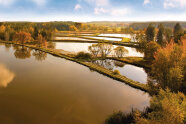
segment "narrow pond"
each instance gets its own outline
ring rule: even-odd
[[[10,124],[14,123],[21,124],[23,123],[28,124],[54,124],[58,123],[71,124],[102,124],[107,117],[115,111],[120,110],[124,112],[130,112],[134,107],[142,110],[149,105],[149,100],[150,98],[148,94],[117,81],[111,79],[96,72],[91,72],[88,68],[73,62],[50,55],[42,52],[29,49],[25,47],[6,45],[1,44],[0,47],[0,123]]]
[[[103,37],[99,37],[89,36],[85,36],[83,37],[87,38],[85,37],[90,38],[101,40],[105,40],[114,41],[121,41],[123,39],[121,38],[115,38]]]
[[[138,82],[146,84],[149,77],[147,72],[143,68],[128,64],[125,64],[125,63],[114,60],[107,59],[105,60],[99,60],[93,61],[93,63],[101,66],[110,70],[119,70],[120,74],[127,77],[128,78]]]
[[[71,52],[76,53],[81,51],[88,52],[89,52],[88,49],[88,47],[92,45],[93,44],[95,43],[76,43],[60,42],[53,42],[56,49],[60,49]],[[124,46],[128,51],[128,53],[124,56],[129,57],[127,56],[138,57],[144,57],[144,53],[138,52],[139,51],[135,48],[130,47],[126,47]],[[113,45],[115,49],[118,45]],[[112,51],[111,55],[115,54],[113,52]]]

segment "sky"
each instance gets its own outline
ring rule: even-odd
[[[79,22],[102,21],[186,21],[186,0],[0,0],[0,21],[32,21],[36,22],[59,21],[75,21]]]

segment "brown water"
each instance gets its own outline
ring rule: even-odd
[[[111,79],[96,72],[91,72],[88,68],[78,64],[37,51],[16,46],[12,47],[8,45],[5,46],[1,44],[0,49],[0,124],[102,124],[107,117],[115,111],[120,110],[124,112],[130,112],[132,108],[137,108],[141,110],[145,107],[149,105],[149,95],[139,90],[133,88],[120,82]]]

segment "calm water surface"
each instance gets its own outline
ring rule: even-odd
[[[124,112],[130,112],[132,108],[137,108],[141,110],[145,107],[149,105],[149,95],[139,90],[133,88],[120,82],[111,79],[96,72],[90,71],[87,67],[59,58],[57,58],[48,54],[41,52],[22,47],[6,45],[7,46],[1,44],[0,47],[0,123],[3,124],[70,124],[102,124],[107,116],[115,111],[120,110]]]
[[[85,37],[97,39],[102,40],[117,41],[121,41],[123,39],[121,38],[114,38],[104,37],[100,37],[88,36],[83,36]]]
[[[89,52],[88,49],[88,47],[96,43],[75,43],[59,42],[54,42],[55,44],[55,48],[58,49],[63,49],[63,50],[76,53],[81,51],[88,52]],[[127,57],[131,56],[136,57],[144,57],[144,53],[138,52],[136,48],[129,47],[125,47],[128,51],[128,53],[124,55]],[[119,47],[116,45],[112,45],[115,47],[113,48]],[[111,55],[114,55],[114,53],[111,53]]]
[[[126,76],[126,77],[135,81],[137,81],[141,83],[145,83],[143,84],[147,83],[147,79],[151,77],[148,77],[148,75],[144,68],[139,67],[121,62],[113,60],[105,59],[107,60],[97,60],[92,63],[94,63],[101,66],[106,68],[110,70],[119,70],[120,74]]]

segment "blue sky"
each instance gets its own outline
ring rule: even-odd
[[[186,21],[186,0],[0,0],[0,21],[78,21],[82,22],[93,21]]]

